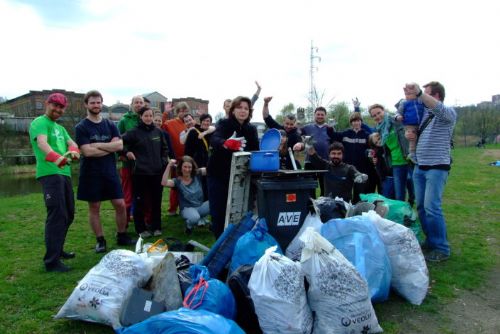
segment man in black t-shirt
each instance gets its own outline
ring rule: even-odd
[[[77,145],[79,145],[83,156],[80,165],[80,173],[77,199],[87,201],[89,206],[89,223],[96,236],[97,242],[95,249],[97,253],[107,252],[106,242],[100,218],[100,206],[102,201],[110,200],[116,212],[117,236],[117,245],[130,245],[135,243],[126,232],[127,226],[127,220],[126,209],[119,177],[116,168],[115,152],[123,150],[123,144],[116,126],[110,121],[101,117],[100,113],[102,109],[102,95],[97,91],[89,91],[84,98],[84,104],[87,110],[87,117],[78,123],[75,128]]]

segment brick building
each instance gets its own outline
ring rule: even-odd
[[[208,112],[208,107],[209,101],[192,97],[187,97],[185,98],[174,98],[172,99],[172,103],[174,106],[179,103],[183,102],[187,103],[191,110],[192,115],[196,117],[197,116],[198,117],[203,114],[207,114]]]
[[[48,90],[37,91],[31,90],[26,94],[20,96],[6,101],[2,106],[2,111],[9,113],[15,117],[27,117],[34,118],[45,113],[45,108],[44,103],[49,95],[56,92],[64,94],[68,100],[68,104],[65,115],[62,117],[71,117],[78,119],[85,117],[86,113],[83,100],[84,94],[82,93],[76,93],[72,91],[68,91],[61,89],[54,89]]]
[[[150,101],[150,105],[151,109],[155,112],[161,112],[165,111],[165,106],[169,103],[166,101],[168,101],[167,97],[156,91],[155,92],[144,94],[142,96]]]

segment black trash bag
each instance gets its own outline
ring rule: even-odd
[[[323,196],[316,199],[312,200],[316,213],[319,214],[321,221],[324,223],[332,219],[339,218],[345,218],[347,210],[346,209],[344,200],[336,200],[330,197]]]
[[[180,257],[175,259],[179,281],[183,298],[185,297],[185,293],[192,283],[192,278],[189,272],[189,269],[192,264],[186,256],[182,255]]]
[[[251,298],[249,289],[248,288],[248,283],[253,270],[253,265],[242,265],[235,270],[229,277],[227,283],[233,294],[236,302],[236,308],[237,312],[234,321],[247,333],[254,333],[258,334],[262,333],[255,310],[253,302]]]
[[[176,238],[170,237],[166,237],[168,238],[164,238],[164,240],[167,244],[168,246],[168,250],[174,252],[174,251],[179,252],[190,252],[194,251],[194,246],[190,244],[185,244],[178,239]]]

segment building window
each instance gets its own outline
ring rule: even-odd
[[[38,100],[35,104],[36,110],[43,110],[43,103],[39,101]]]

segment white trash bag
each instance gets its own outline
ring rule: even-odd
[[[368,217],[377,229],[380,237],[385,246],[391,264],[392,270],[391,285],[397,292],[411,303],[416,305],[420,305],[426,297],[429,285],[429,275],[425,260],[417,239],[412,230],[402,225],[381,217],[374,211],[367,212],[362,215]]]
[[[112,326],[115,329],[122,327],[119,319],[124,304],[130,296],[134,287],[143,287],[152,274],[151,269],[139,255],[129,250],[113,250],[104,256],[99,263],[90,270],[78,284],[66,302],[59,311],[55,317],[56,319],[63,318],[67,318],[75,320],[81,320],[100,323]]]
[[[300,264],[291,260],[284,256],[275,252],[277,247],[274,246],[267,249],[265,253],[255,265],[249,281],[248,285],[260,326],[263,332],[267,334],[272,333],[307,334],[311,332],[313,321],[311,311],[307,303],[306,294],[304,284],[304,276],[301,271]]]
[[[312,227],[315,231],[320,232],[321,228],[323,224],[320,218],[319,214],[308,214],[306,217],[302,226],[297,234],[287,247],[285,254],[287,257],[295,261],[299,261],[301,256],[303,246],[303,242],[299,239],[302,234],[306,229],[308,227]]]
[[[313,333],[317,334],[330,333],[378,333],[382,331],[370,300],[368,285],[355,268],[329,241],[311,228],[307,228],[300,238],[305,243],[302,251],[301,262],[302,269],[309,284],[308,299],[311,309],[315,314]]]

